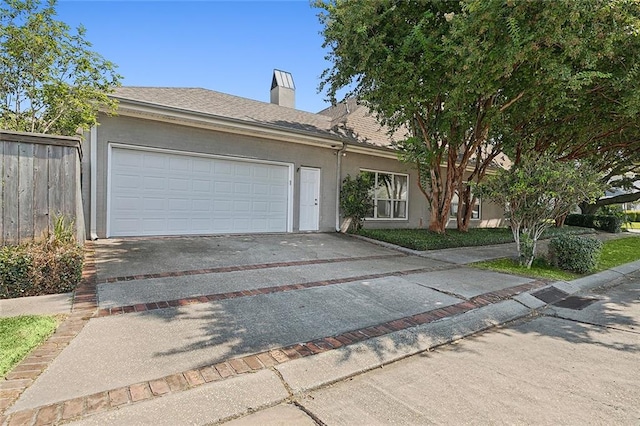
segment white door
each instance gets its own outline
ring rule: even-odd
[[[290,177],[290,165],[285,165],[217,157],[200,156],[161,151],[151,151],[112,146],[110,160],[108,223],[107,236],[195,235],[233,233],[285,232],[290,231],[289,185]]]
[[[300,167],[300,218],[299,231],[317,231],[319,228],[319,207],[320,185],[320,170],[315,168]]]

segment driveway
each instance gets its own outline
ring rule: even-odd
[[[133,402],[181,389],[185,382],[192,386],[292,359],[471,310],[544,284],[530,279],[474,269],[456,264],[455,252],[446,260],[409,255],[351,237],[337,234],[287,234],[275,235],[106,240],[94,242],[98,313],[23,393],[8,413],[56,404],[64,408],[72,401],[81,401],[86,410],[96,405],[96,399],[106,406],[115,406],[117,401]]]

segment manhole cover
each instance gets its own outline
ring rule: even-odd
[[[590,305],[599,299],[575,296],[571,296],[557,302],[553,303],[553,305],[558,307],[576,310],[581,310]]]
[[[537,298],[548,304],[552,304],[567,297],[569,294],[554,287],[548,287],[531,294]]]

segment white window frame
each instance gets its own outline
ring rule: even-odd
[[[452,198],[449,217],[453,219],[457,218],[457,211],[459,204],[459,195],[456,190],[454,193],[454,198]],[[482,203],[480,198],[476,198],[476,204],[478,213],[478,217],[473,217],[473,212],[471,219],[473,221],[478,221],[482,220],[482,206],[481,208]],[[453,203],[455,198],[458,202]],[[454,210],[454,205],[456,206]],[[474,207],[474,211],[476,210]]]
[[[383,217],[381,218],[377,217],[377,213],[378,201],[375,197],[375,190],[374,188],[374,196],[372,197],[374,202],[373,211],[374,217],[365,217],[364,220],[373,221],[371,220],[380,221],[409,221],[409,175],[404,173],[400,173],[380,170],[366,169],[360,169],[360,173],[367,172],[371,173],[375,173],[375,189],[377,187],[378,178],[378,174],[383,174],[392,175],[395,179],[395,176],[401,176],[406,178],[407,185],[406,192],[406,199],[390,199],[392,207],[393,203],[397,201],[405,201],[405,217],[393,218],[394,217],[387,218]],[[393,211],[393,207],[391,210]]]

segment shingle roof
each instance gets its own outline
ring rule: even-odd
[[[311,133],[323,136],[340,137],[350,142],[381,147],[389,147],[391,141],[386,128],[381,127],[365,106],[359,105],[352,99],[318,113],[312,113],[249,99],[201,88],[132,87],[118,87],[111,96],[122,101],[135,101],[154,105],[180,109],[185,111],[245,121],[249,123],[262,124]]]
[[[374,145],[380,147],[390,147],[392,142],[404,139],[408,133],[406,129],[402,128],[390,134],[389,128],[380,124],[375,117],[367,107],[358,103],[354,98],[328,108],[318,113],[326,116],[331,117],[334,128],[338,131],[342,132],[347,136],[362,144]]]

